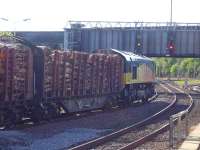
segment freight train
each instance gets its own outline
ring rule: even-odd
[[[149,98],[154,95],[155,77],[155,63],[149,58],[137,55],[131,52],[115,50],[116,49],[102,50],[98,50],[92,53],[73,51],[66,51],[52,50],[45,47],[36,47],[26,40],[22,40],[15,37],[9,37],[0,41],[0,126],[10,126],[11,124],[15,124],[21,121],[25,118],[30,118],[35,122],[45,119],[50,119],[58,116],[64,113],[69,113],[78,112],[101,108],[108,108],[121,103],[128,105],[138,101],[147,102]]]

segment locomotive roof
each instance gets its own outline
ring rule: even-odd
[[[125,58],[127,62],[128,61],[140,61],[147,62],[151,61],[152,63],[153,60],[145,56],[143,56],[137,55],[132,52],[128,51],[123,51],[114,49],[110,49],[113,51],[119,54]]]

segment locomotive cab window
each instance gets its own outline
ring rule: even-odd
[[[137,79],[137,66],[133,65],[132,68],[132,79]]]

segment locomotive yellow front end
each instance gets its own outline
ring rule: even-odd
[[[131,52],[115,50],[116,49],[111,49],[116,53],[117,53],[123,57],[124,61],[124,67],[123,82],[125,86],[125,87],[122,94],[125,100],[129,103],[131,103],[135,101],[140,101],[147,102],[149,98],[153,96],[154,92],[155,76],[155,64],[151,59],[144,56],[140,56],[135,54]]]

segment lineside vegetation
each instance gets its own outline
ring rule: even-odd
[[[157,77],[165,78],[166,77],[170,78],[171,77],[180,79],[181,78],[193,78],[197,79],[200,78],[200,59],[198,58],[154,58],[154,59],[156,63],[156,73]]]

